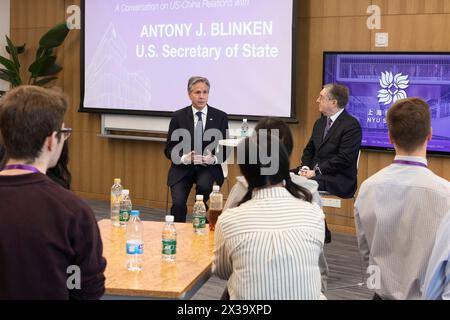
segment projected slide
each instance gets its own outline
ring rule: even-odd
[[[187,93],[187,82],[190,76],[206,76],[211,82],[209,104],[223,110],[231,115],[242,115],[291,117],[293,0],[194,0],[184,1],[144,0],[85,0],[84,7],[84,91],[84,101],[82,107],[85,111],[103,109],[128,111],[171,112],[190,104]]]

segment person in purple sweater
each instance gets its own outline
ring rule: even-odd
[[[11,90],[0,100],[0,123],[1,133],[8,160],[0,175],[0,299],[100,299],[104,293],[106,261],[103,256],[103,247],[95,217],[89,206],[72,193],[46,177],[46,171],[57,163],[65,141],[70,135],[71,129],[64,126],[63,119],[68,106],[67,100],[61,92],[33,86],[22,86]]]

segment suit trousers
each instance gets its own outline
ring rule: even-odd
[[[207,209],[208,209],[207,203],[215,180],[208,167],[196,165],[189,172],[185,177],[174,185],[170,187],[171,191],[172,201],[171,213],[174,217],[174,222],[186,222],[187,208],[187,202],[189,194],[194,183],[196,184],[196,195],[203,195],[203,201]]]

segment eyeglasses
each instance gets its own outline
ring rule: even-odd
[[[64,138],[64,140],[67,140],[70,136],[72,132],[72,128],[63,128],[59,130],[58,131],[58,132],[63,134]]]

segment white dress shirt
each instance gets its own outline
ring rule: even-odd
[[[202,111],[202,119],[203,131],[204,131],[206,126],[207,116],[208,106],[205,106],[201,111],[196,109],[195,107],[191,106],[193,114],[194,122],[194,129],[197,125],[198,121],[198,117],[196,113],[200,111],[201,113]],[[187,160],[187,155],[183,155],[181,158],[181,162],[186,165],[188,165],[193,163]],[[214,155],[215,163],[217,163],[217,159]]]
[[[202,112],[202,118],[203,130],[205,130],[206,123],[207,119],[207,114],[208,106],[206,106],[199,112]],[[197,117],[196,113],[200,111],[196,109],[196,108],[192,106],[193,115],[194,121],[194,129],[196,126],[198,121],[198,117]]]
[[[333,115],[328,118],[331,118],[332,122],[330,127],[332,127],[332,126],[335,122],[338,117],[344,112],[344,108],[341,109]]]
[[[317,204],[312,204],[294,197],[283,187],[273,187],[254,191],[252,199],[238,207],[224,211],[217,221],[215,233],[215,253],[213,265],[213,272],[222,279],[228,279],[228,291],[231,299],[253,300],[258,299],[321,299],[321,282],[318,262],[324,239],[324,214]]]
[[[450,209],[450,183],[425,167],[393,163],[372,176],[362,183],[355,205],[355,222],[357,230],[358,245],[365,261],[380,268],[381,283],[376,292],[382,299],[421,299],[420,287],[425,273],[435,238],[436,232],[443,217]],[[394,160],[402,160],[418,162],[427,164],[426,159],[418,157],[404,157],[396,156]]]

